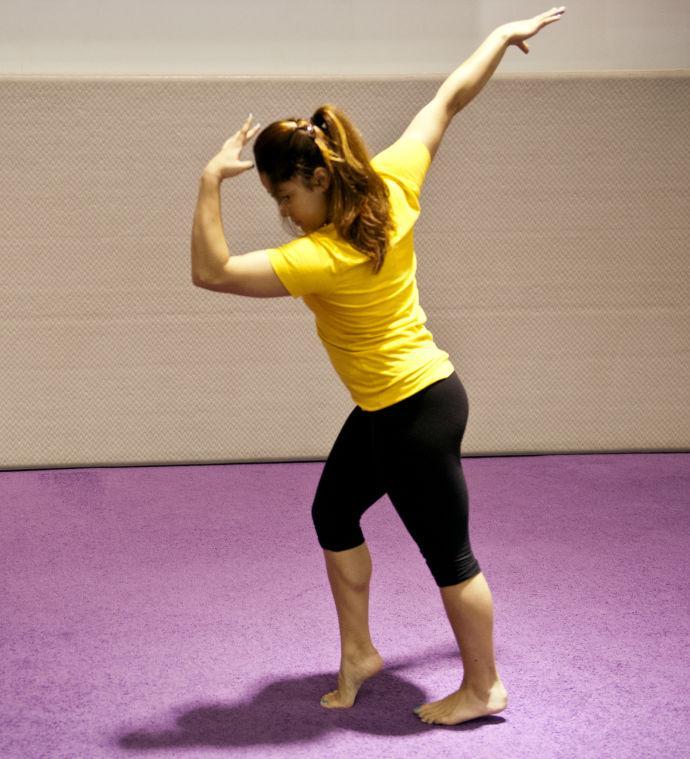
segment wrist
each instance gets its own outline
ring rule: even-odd
[[[208,164],[202,173],[201,180],[211,183],[215,183],[220,184],[223,180],[222,176],[218,170],[209,165]]]
[[[496,38],[503,40],[506,46],[511,43],[512,35],[508,27],[509,26],[505,24],[496,28],[492,33]]]

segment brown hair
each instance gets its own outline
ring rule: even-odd
[[[325,104],[318,108],[311,117],[312,130],[308,119],[285,119],[271,123],[260,132],[252,144],[257,172],[266,174],[274,187],[278,184],[299,177],[308,188],[312,188],[314,173],[317,167],[324,167],[331,177],[327,195],[327,218],[331,219],[340,236],[372,260],[375,275],[381,270],[389,243],[389,234],[394,230],[389,199],[389,191],[383,180],[371,166],[369,154],[359,131],[341,109],[331,104]]]

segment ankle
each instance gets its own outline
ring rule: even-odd
[[[354,645],[349,645],[346,647],[341,648],[341,659],[357,660],[379,653],[372,643],[368,644]]]
[[[460,689],[469,690],[476,696],[483,699],[488,697],[495,689],[504,689],[503,684],[498,675],[498,674],[489,676],[473,677],[463,677],[461,684]]]

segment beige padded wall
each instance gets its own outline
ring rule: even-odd
[[[208,160],[251,112],[264,125],[278,118],[309,115],[321,102],[334,102],[346,110],[360,128],[373,155],[396,139],[443,79],[237,79],[142,78],[118,79],[0,78],[3,133],[0,166],[1,325],[0,468],[325,459],[353,403],[328,362],[307,307],[293,298],[253,299],[206,291],[191,286],[189,242],[199,174]],[[448,351],[470,398],[470,416],[463,446],[464,455],[690,449],[690,129],[690,71],[521,76],[497,74],[451,126],[426,178],[415,236],[421,301],[437,344]],[[238,254],[287,242],[274,204],[252,171],[222,185],[223,222],[231,251]]]

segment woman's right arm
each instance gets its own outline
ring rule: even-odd
[[[565,6],[549,10],[530,19],[508,23],[499,27],[490,34],[476,51],[457,69],[449,76],[439,89],[437,95],[449,108],[453,114],[465,107],[481,90],[494,72],[501,60],[508,46],[514,44],[526,53],[530,51],[524,40],[534,35],[544,26],[560,19],[565,11]]]
[[[417,113],[402,135],[419,140],[425,144],[433,160],[445,132],[455,115],[471,101],[480,91],[496,69],[509,45],[514,44],[527,53],[528,48],[524,40],[532,36],[545,25],[557,20],[562,16],[565,7],[552,9],[531,19],[505,24],[493,31],[471,57],[467,60],[446,79],[437,92],[434,98]]]
[[[476,51],[444,81],[437,93],[436,97],[444,103],[453,116],[463,108],[480,92],[499,64],[510,42],[504,27],[499,27],[490,34]]]

